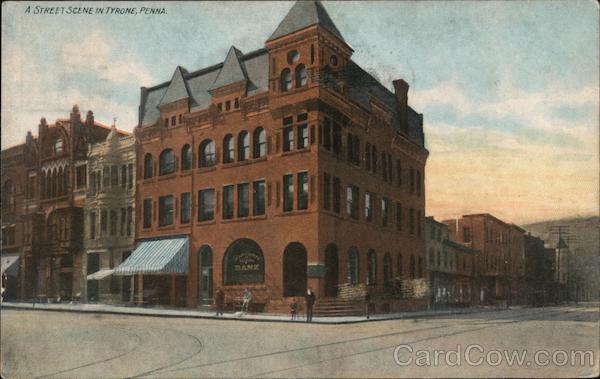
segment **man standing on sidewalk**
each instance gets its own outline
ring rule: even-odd
[[[307,318],[307,322],[311,322],[312,320],[313,306],[315,302],[315,296],[311,289],[312,288],[308,288],[305,298],[306,304]]]
[[[216,292],[215,303],[217,309],[216,316],[223,315],[224,299],[224,295],[223,290],[219,287],[218,287]]]

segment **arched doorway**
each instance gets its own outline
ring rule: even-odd
[[[337,296],[338,276],[338,255],[337,248],[335,244],[330,244],[326,247],[325,256],[325,296],[333,297]]]
[[[294,242],[287,246],[284,252],[283,261],[283,296],[303,296],[306,290],[307,284],[307,253],[305,248],[301,243]]]
[[[212,299],[213,293],[213,254],[212,250],[209,246],[205,245],[200,248],[199,252],[198,267],[199,278],[198,283],[198,300],[199,304],[202,300]]]

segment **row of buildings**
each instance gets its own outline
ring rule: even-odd
[[[141,89],[138,124],[131,135],[96,121],[90,110],[84,119],[75,105],[68,119],[57,119],[52,125],[42,118],[36,138],[28,131],[25,143],[2,151],[2,269],[8,278],[8,296],[15,298],[162,304],[191,307],[211,304],[214,290],[221,286],[228,306],[235,306],[246,287],[253,292],[255,311],[286,312],[290,302],[311,287],[319,299],[361,302],[368,296],[377,312],[424,308],[429,304],[482,302],[524,296],[527,238],[523,230],[488,215],[474,215],[440,223],[425,217],[425,166],[428,155],[423,132],[423,116],[408,106],[408,85],[403,79],[393,81],[393,93],[353,61],[351,49],[319,1],[297,1],[261,49],[244,54],[232,45],[222,63],[191,72],[177,65],[170,81]]]

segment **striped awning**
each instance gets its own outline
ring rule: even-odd
[[[182,274],[188,272],[188,236],[175,237],[145,240],[141,241],[131,255],[120,265],[114,271],[114,275],[154,274]]]
[[[113,274],[114,270],[115,269],[102,269],[94,273],[87,275],[87,280],[101,280]]]

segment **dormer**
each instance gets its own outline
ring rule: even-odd
[[[236,111],[240,109],[240,105],[241,99],[247,95],[248,76],[245,67],[242,61],[243,53],[232,45],[214,82],[209,89],[212,98],[211,102],[215,108],[217,113],[222,113]]]
[[[185,78],[188,73],[184,68],[177,66],[168,87],[159,103],[160,117],[159,122],[162,127],[175,127],[183,124],[183,114],[189,112],[191,95]]]
[[[347,63],[353,52],[352,48],[347,44],[320,1],[297,1],[267,41],[266,46],[269,52],[269,76],[270,90],[272,94],[282,94],[302,88],[322,85],[333,84],[341,90],[343,86],[343,73]]]

